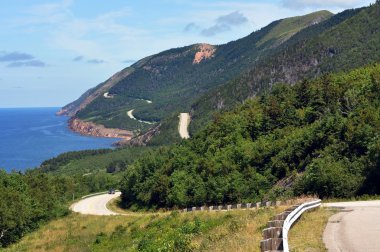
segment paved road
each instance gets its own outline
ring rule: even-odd
[[[324,232],[323,239],[328,251],[333,252],[380,252],[380,201],[362,201],[360,202],[351,202],[329,203],[323,205],[326,207],[336,207],[343,208],[343,211],[331,217],[327,226]]]
[[[118,213],[113,212],[106,207],[107,203],[112,199],[120,196],[121,192],[117,192],[114,194],[103,194],[86,198],[75,203],[70,207],[71,210],[82,214],[93,215],[118,215]]]
[[[188,127],[190,123],[190,117],[189,113],[180,113],[179,128],[179,133],[182,139],[186,139],[190,138],[189,132],[188,131]]]

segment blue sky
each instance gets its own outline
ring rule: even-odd
[[[301,15],[317,10],[326,9],[336,13],[345,9],[369,5],[373,0],[332,0],[328,1],[308,0],[293,0],[245,1],[209,0],[205,1],[193,0],[162,0],[158,1],[136,0],[58,0],[54,1],[30,0],[3,1],[0,10],[0,107],[37,107],[62,106],[80,96],[83,92],[105,80],[115,73],[144,57],[171,48],[202,42],[220,44],[243,37],[275,20],[287,17]]]

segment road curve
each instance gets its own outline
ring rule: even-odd
[[[359,201],[357,202],[350,202],[328,203],[324,204],[325,207],[336,207],[344,209],[330,218],[323,235],[323,240],[329,252],[342,252],[340,251],[349,252],[380,252],[380,201]]]
[[[90,215],[118,215],[118,213],[113,212],[107,208],[107,203],[111,200],[121,195],[121,192],[117,192],[114,194],[103,194],[89,197],[81,200],[73,204],[70,208],[72,211],[83,214]]]

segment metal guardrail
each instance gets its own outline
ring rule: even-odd
[[[87,195],[81,197],[81,199],[89,198],[91,197],[100,195],[104,194],[108,194],[108,191],[102,191],[104,192],[100,192]],[[115,190],[115,192],[120,192],[120,190]]]
[[[252,203],[247,203],[228,205],[219,205],[209,206],[191,207],[182,209],[181,211],[185,213],[187,212],[206,211],[228,211],[232,210],[249,209],[257,209],[262,208],[275,207],[294,204],[295,200],[287,200],[285,201],[267,201]]]
[[[260,246],[262,252],[269,251],[280,251],[289,252],[288,237],[288,232],[296,220],[306,211],[320,206],[322,201],[318,199],[294,206],[288,209],[282,213],[275,216],[272,220],[268,222],[268,228],[263,230],[263,234],[264,240],[261,241]]]
[[[305,203],[299,206],[287,216],[283,224],[282,231],[283,247],[283,251],[285,252],[289,252],[288,237],[288,232],[294,223],[304,212],[309,210],[315,208],[319,207],[321,204],[321,199],[320,201],[319,199],[314,201]]]

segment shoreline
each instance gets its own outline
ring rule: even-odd
[[[115,143],[116,145],[120,143],[124,143],[129,140],[133,138],[133,132],[126,130],[119,129],[115,128],[107,128],[102,125],[96,124],[92,122],[87,122],[74,117],[73,117],[69,119],[68,124],[69,129],[75,132],[85,136],[99,137],[112,138],[116,138],[121,139]]]

